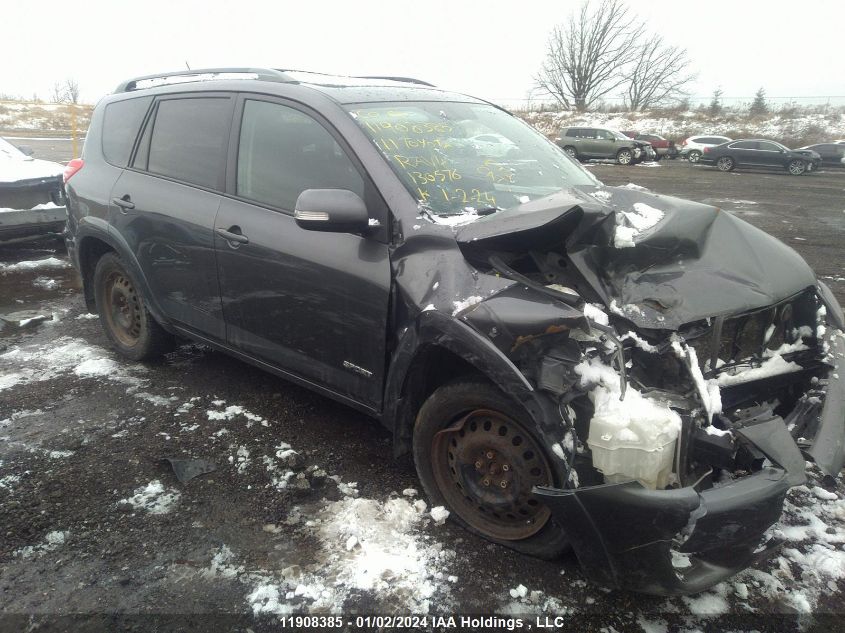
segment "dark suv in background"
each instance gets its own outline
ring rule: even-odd
[[[489,103],[409,79],[339,77],[268,69],[213,69],[129,80],[96,106],[81,158],[69,163],[64,182],[69,203],[67,248],[83,279],[84,297],[116,349],[131,360],[149,359],[170,349],[176,336],[204,343],[369,414],[393,432],[395,454],[411,453],[431,505],[447,505],[454,521],[481,536],[524,553],[551,558],[573,547],[588,577],[603,584],[659,594],[697,593],[750,564],[778,545],[766,532],[779,518],[788,488],[806,482],[805,457],[835,478],[843,466],[845,371],[842,309],[795,251],[735,216],[712,206],[602,183],[526,123]],[[630,140],[613,137],[616,153],[635,149]]]
[[[618,131],[603,128],[581,127],[562,128],[560,136],[554,141],[571,156],[578,160],[611,159],[622,165],[631,165],[645,161],[656,160],[656,154],[650,143],[633,139]]]

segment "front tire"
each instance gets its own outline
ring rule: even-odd
[[[564,150],[572,159],[577,160],[578,160],[578,154],[576,149],[572,146],[566,146],[565,148],[564,146]]]
[[[718,169],[724,172],[728,172],[732,171],[735,167],[735,163],[734,159],[728,156],[724,156],[719,158],[716,164],[717,164]]]
[[[623,148],[617,152],[616,159],[617,163],[621,165],[629,165],[633,164],[634,160],[634,156],[632,150]]]
[[[566,475],[564,462],[549,453],[533,429],[533,423],[521,409],[491,384],[478,379],[463,379],[441,386],[425,401],[418,414],[413,435],[413,455],[419,479],[433,506],[446,505],[452,518],[466,529],[487,539],[523,553],[548,559],[556,558],[568,549],[568,542],[563,530],[556,522],[549,509],[529,493],[534,485],[561,486]]]
[[[136,281],[120,258],[114,253],[106,253],[98,260],[93,279],[95,299],[101,323],[114,348],[123,356],[136,361],[151,359],[170,351],[173,346],[173,339],[154,319],[147,308],[146,302]]]
[[[798,159],[794,159],[787,164],[787,169],[791,175],[799,176],[803,174],[807,171],[807,164],[802,160]]]

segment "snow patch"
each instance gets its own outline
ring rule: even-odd
[[[148,484],[135,490],[135,494],[128,498],[116,502],[120,505],[129,505],[135,510],[142,510],[150,514],[157,515],[165,514],[169,513],[176,504],[180,497],[180,493],[173,489],[166,489],[162,483],[158,480],[153,480]]]

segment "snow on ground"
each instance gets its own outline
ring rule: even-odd
[[[17,385],[51,380],[63,375],[74,374],[81,378],[103,378],[128,385],[128,389],[134,391],[144,384],[145,380],[137,375],[145,372],[143,365],[124,362],[116,362],[113,353],[97,346],[93,346],[81,339],[67,336],[62,336],[49,343],[19,344],[0,354],[0,392]]]
[[[130,505],[133,509],[146,512],[155,515],[166,514],[170,512],[178,501],[181,495],[176,489],[168,489],[158,480],[153,480],[146,485],[135,490],[135,494],[130,497],[116,502],[120,505]]]
[[[368,593],[385,608],[410,613],[428,613],[430,609],[448,604],[452,585],[458,578],[448,573],[448,566],[456,554],[439,544],[425,529],[433,523],[426,513],[426,502],[393,495],[385,500],[359,498],[354,486],[344,486],[335,478],[328,478],[337,482],[339,492],[352,492],[335,501],[326,500],[290,509],[286,523],[295,526],[300,535],[317,540],[318,547],[309,560],[299,559],[273,570],[260,568],[248,569],[226,544],[215,552],[203,575],[238,579],[246,585],[246,602],[255,615],[280,615],[305,612],[340,613],[349,598]],[[276,526],[266,525],[263,530],[271,536],[281,531]]]
[[[0,263],[0,272],[5,273],[30,270],[57,268],[66,268],[70,267],[70,263],[66,260],[55,257],[50,257],[40,260],[34,260],[22,261],[10,264]]]
[[[42,542],[38,544],[30,546],[26,546],[15,551],[13,555],[25,558],[30,558],[34,556],[39,556],[47,552],[53,551],[62,546],[70,535],[70,531],[52,531],[46,534]]]

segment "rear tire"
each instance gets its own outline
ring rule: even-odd
[[[123,356],[136,361],[151,359],[162,355],[172,349],[174,341],[172,336],[162,329],[152,316],[147,308],[146,302],[136,281],[120,258],[114,253],[105,253],[97,263],[93,279],[95,299],[101,323],[114,348]]]
[[[700,161],[702,154],[699,150],[691,150],[688,155],[687,158],[690,163],[697,163]]]
[[[717,160],[717,165],[718,169],[724,172],[728,172],[732,171],[735,167],[735,163],[734,159],[728,156],[723,156]]]
[[[523,553],[547,559],[556,558],[568,549],[568,539],[549,509],[529,495],[532,485],[561,486],[566,474],[565,464],[547,451],[525,412],[491,384],[478,379],[462,379],[440,387],[428,398],[419,411],[413,433],[413,456],[420,481],[433,506],[443,505],[449,509],[451,519],[466,529],[491,541]]]
[[[572,146],[567,146],[563,148],[565,149],[564,150],[569,156],[575,160],[578,160],[578,154],[576,149]]]
[[[634,157],[633,153],[630,149],[624,148],[617,152],[616,156],[616,160],[618,164],[623,165],[629,165],[634,164]]]

